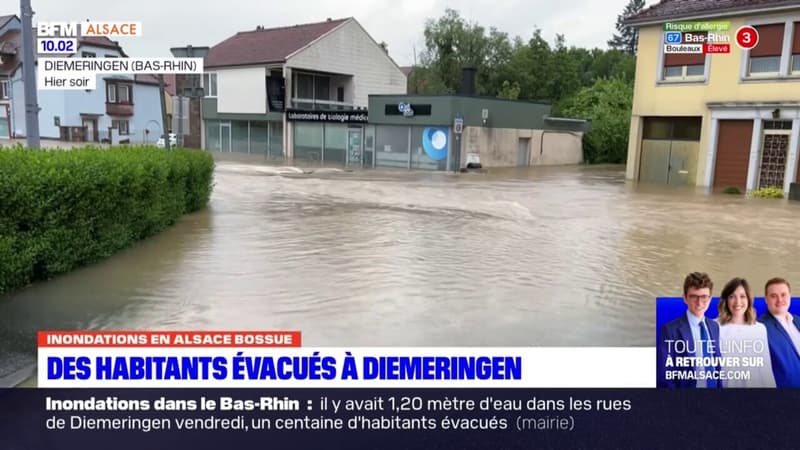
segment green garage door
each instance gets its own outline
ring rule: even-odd
[[[640,181],[645,182],[682,185],[693,184],[696,176],[696,170],[702,121],[700,117],[647,117],[644,122],[644,129],[641,150]]]

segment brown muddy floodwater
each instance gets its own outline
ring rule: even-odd
[[[35,332],[41,329],[295,329],[303,331],[303,344],[311,346],[648,346],[654,344],[654,297],[679,295],[685,273],[697,270],[708,271],[719,286],[733,276],[745,276],[757,287],[777,274],[800,284],[800,206],[783,200],[747,199],[665,187],[625,184],[623,168],[579,167],[495,171],[489,175],[392,172],[333,172],[299,175],[289,169],[218,161],[215,190],[208,209],[186,217],[170,229],[103,262],[0,298],[0,378],[12,382],[35,363]]]

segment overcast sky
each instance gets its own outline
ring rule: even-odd
[[[424,47],[423,29],[426,19],[440,17],[448,7],[458,10],[465,19],[477,22],[487,28],[493,26],[513,37],[518,35],[526,39],[530,37],[535,27],[541,28],[545,38],[552,42],[556,33],[565,34],[568,45],[606,48],[606,41],[612,36],[617,15],[622,12],[629,0],[335,0],[226,0],[210,2],[203,0],[136,0],[131,2],[107,0],[31,0],[35,12],[34,21],[44,20],[81,21],[88,19],[99,21],[131,20],[142,22],[142,36],[137,38],[119,38],[120,44],[130,57],[151,57],[170,56],[169,48],[191,44],[195,46],[212,46],[239,31],[253,30],[258,25],[271,27],[321,21],[327,18],[355,17],[377,42],[386,41],[390,54],[399,65],[411,65],[414,60],[414,48],[419,53]],[[18,1],[2,0],[3,7],[14,7],[13,11],[0,11],[0,15],[18,12]],[[649,0],[648,5],[658,2]]]

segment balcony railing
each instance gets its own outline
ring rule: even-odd
[[[310,110],[349,110],[354,108],[354,104],[350,103],[326,100],[299,98],[292,98],[292,104],[294,108]]]
[[[106,114],[116,116],[132,116],[134,113],[134,105],[131,103],[114,103],[106,102]]]

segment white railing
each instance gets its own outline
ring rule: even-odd
[[[292,98],[292,104],[294,108],[303,109],[326,110],[340,110],[351,109],[354,107],[353,103],[342,102],[326,100],[299,98]]]

